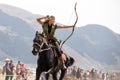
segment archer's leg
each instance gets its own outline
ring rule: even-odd
[[[62,68],[65,69],[66,69],[66,64],[65,66],[64,60],[62,56],[62,51],[61,51],[58,43],[56,42],[54,42],[54,44],[56,47],[56,51],[58,55],[58,58],[61,64],[62,64]]]

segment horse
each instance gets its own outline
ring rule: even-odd
[[[74,59],[72,57],[68,56],[66,56],[66,59],[65,64],[67,68],[65,69],[63,69],[60,65],[60,63],[57,56],[55,56],[55,46],[51,46],[50,42],[49,44],[48,42],[44,35],[43,34],[38,32],[37,30],[35,36],[35,37],[33,41],[33,47],[32,54],[34,55],[38,55],[37,65],[36,72],[36,79],[34,80],[39,80],[40,76],[42,72],[46,72],[45,79],[46,77],[46,80],[50,79],[49,78],[49,74],[51,74],[53,79],[54,80],[63,80],[64,77],[66,73],[68,67],[72,65],[73,65],[74,61]],[[57,74],[59,72],[60,72],[60,76],[58,79]]]

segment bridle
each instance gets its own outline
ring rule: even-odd
[[[49,50],[51,49],[48,44],[45,38],[42,38],[42,44],[40,44],[37,42],[33,42],[33,45],[37,45],[39,48],[38,52],[36,53],[40,53],[44,51]],[[48,46],[48,48],[42,49],[44,44]]]

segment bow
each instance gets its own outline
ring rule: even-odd
[[[75,9],[76,20],[73,26],[71,34],[61,43],[60,48],[62,48],[63,44],[73,35],[74,31],[76,25],[78,20],[78,16],[76,8],[77,2],[75,4],[74,11]]]

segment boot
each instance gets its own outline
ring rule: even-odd
[[[64,61],[61,55],[59,58],[60,63],[62,64],[62,68],[65,69],[67,68],[65,65]]]

